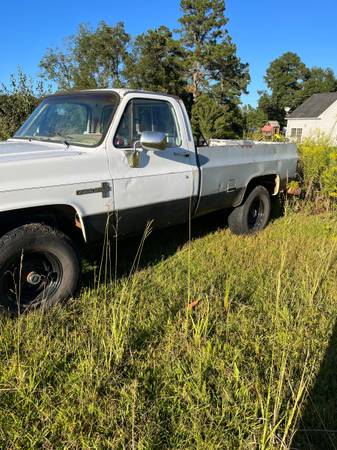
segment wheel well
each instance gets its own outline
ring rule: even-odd
[[[276,196],[279,192],[279,187],[280,183],[279,180],[279,176],[274,174],[265,175],[253,178],[249,182],[240,200],[236,206],[239,206],[246,198],[255,187],[261,185],[267,189],[271,196]]]
[[[82,226],[77,213],[73,207],[66,205],[52,205],[50,206],[46,206],[27,208],[3,212],[0,213],[0,234],[2,235],[17,227],[30,223],[42,223],[58,229],[68,236],[79,245],[83,245],[85,240]]]
[[[255,187],[259,185],[264,186],[268,191],[271,195],[275,195],[275,191],[277,186],[278,181],[277,180],[278,177],[275,175],[264,175],[266,176],[262,176],[254,178],[250,181],[248,185],[246,190],[248,191],[249,190],[250,191]]]

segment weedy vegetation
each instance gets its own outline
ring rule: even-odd
[[[302,188],[305,201],[324,209],[328,210],[335,206],[335,202],[337,195],[337,148],[328,136],[322,134],[310,139],[303,140],[305,141],[298,146],[301,158],[299,169],[299,179],[296,187]]]
[[[286,211],[285,216],[276,220],[260,235],[243,238],[230,234],[222,215],[210,216],[193,223],[191,240],[187,225],[149,235],[149,229],[138,247],[137,241],[127,241],[106,254],[117,255],[117,264],[108,258],[93,273],[87,268],[85,287],[78,299],[47,312],[34,311],[15,320],[3,317],[0,322],[0,448],[21,449],[82,449],[86,448],[105,449],[282,449],[299,448],[323,449],[314,445],[313,428],[321,428],[326,410],[326,398],[335,398],[334,386],[325,385],[325,393],[312,402],[314,383],[320,375],[320,366],[336,321],[337,220],[334,214],[310,215]],[[319,435],[319,441],[335,438],[323,429]],[[100,275],[106,278],[104,284],[93,283]]]

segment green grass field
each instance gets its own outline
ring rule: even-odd
[[[210,216],[192,224],[192,242],[188,241],[188,225],[149,235],[130,275],[137,250],[137,240],[126,241],[118,246],[118,268],[103,265],[102,273],[112,273],[112,282],[96,286],[97,272],[87,271],[84,290],[79,299],[64,307],[57,307],[47,313],[35,312],[17,319],[1,318],[0,375],[0,449],[196,449],[200,450],[301,449],[327,450],[337,448],[337,389],[336,324],[337,218],[331,214],[313,216],[290,213],[270,224],[266,231],[257,236],[245,238],[232,235],[226,227],[221,227],[222,215]]]

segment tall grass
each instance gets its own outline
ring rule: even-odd
[[[126,255],[131,248],[118,249],[118,260],[127,270],[115,270],[113,259],[101,271],[104,280],[105,269],[112,277],[111,282],[84,289],[80,297],[65,307],[56,307],[48,312],[35,311],[16,320],[2,318],[0,322],[0,448],[26,449],[201,449],[210,450],[291,449],[295,431],[302,426],[301,420],[308,397],[336,320],[336,218],[331,215],[309,216],[289,213],[258,236],[243,238],[234,236],[225,228],[214,231],[207,224],[192,224],[192,240],[180,240],[186,228],[176,228],[156,234],[146,235],[133,252],[137,262],[127,264]],[[200,233],[200,227],[210,232]]]

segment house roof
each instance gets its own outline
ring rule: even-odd
[[[335,102],[337,101],[337,92],[333,92],[329,93],[314,94],[288,116],[288,119],[307,118],[317,118],[325,111]]]
[[[264,132],[271,132],[273,131],[273,127],[269,124],[266,124],[261,130]]]
[[[278,121],[268,121],[268,124],[275,128],[280,127],[280,125]]]
[[[280,125],[278,121],[269,121],[264,125],[265,126],[261,128],[262,132],[273,132],[274,129],[279,128],[280,128]]]

